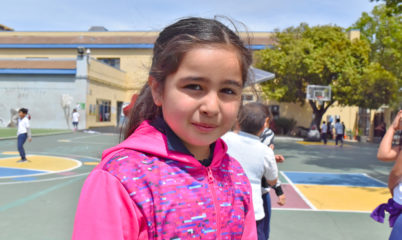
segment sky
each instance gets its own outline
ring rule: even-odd
[[[310,26],[330,24],[348,28],[360,17],[362,12],[370,12],[377,3],[369,0],[200,0],[196,1],[192,0],[56,0],[0,0],[0,23],[14,29],[16,31],[86,31],[92,26],[104,26],[110,31],[159,31],[168,25],[181,18],[191,16],[211,18],[217,15],[228,17],[236,22],[236,26],[246,26],[247,31],[273,31],[277,29],[282,30],[291,26],[297,26],[302,22],[308,23]]]

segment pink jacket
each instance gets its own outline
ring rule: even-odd
[[[74,226],[73,239],[77,240],[106,239],[250,239],[257,239],[256,225],[251,197],[251,189],[250,184],[239,163],[226,154],[227,148],[225,144],[220,138],[216,141],[212,164],[208,168],[202,165],[192,156],[167,150],[166,136],[147,123],[143,122],[134,134],[120,144],[110,149],[104,151],[101,163],[90,174],[83,187],[76,214]]]

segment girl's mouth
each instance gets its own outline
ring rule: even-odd
[[[196,127],[199,131],[207,133],[212,131],[216,129],[217,127],[218,126],[214,124],[198,123],[192,123],[192,125]]]

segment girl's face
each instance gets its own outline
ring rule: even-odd
[[[203,159],[201,152],[209,152],[209,145],[214,142],[231,128],[235,121],[240,106],[242,89],[242,73],[238,55],[234,49],[223,45],[218,45],[211,47],[203,46],[194,48],[185,54],[179,67],[176,72],[167,76],[162,94],[158,89],[156,81],[151,78],[150,83],[154,99],[156,105],[161,106],[164,118],[169,126],[183,142],[190,152],[194,154],[197,159]]]

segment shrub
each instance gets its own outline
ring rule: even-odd
[[[290,133],[295,127],[297,122],[293,118],[289,118],[281,117],[279,118],[274,120],[276,129],[275,133],[277,134],[281,134],[286,135]]]

